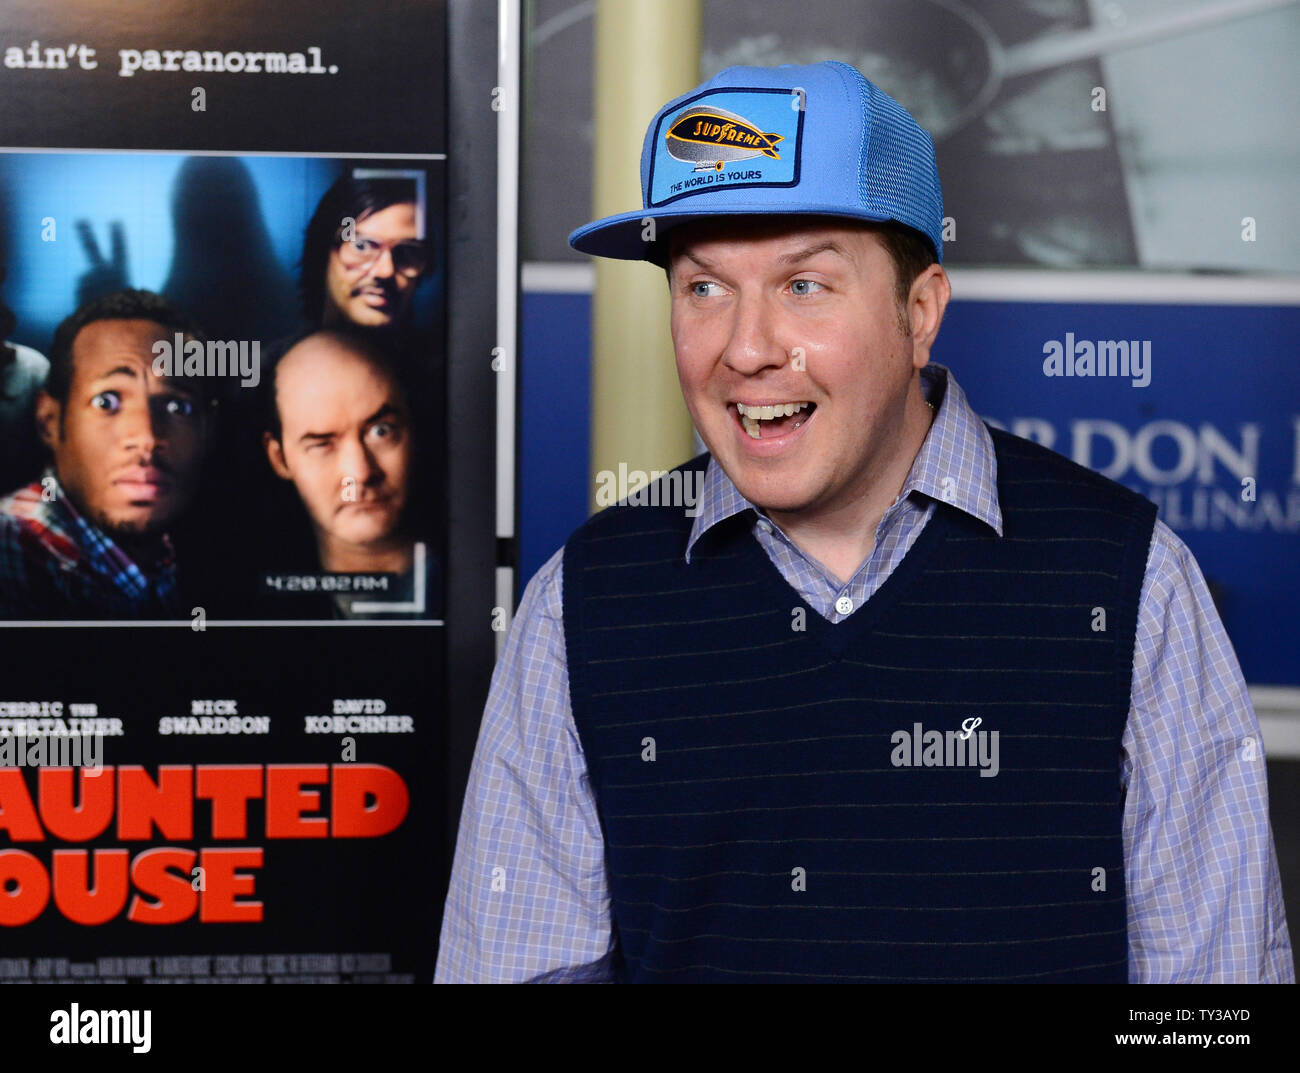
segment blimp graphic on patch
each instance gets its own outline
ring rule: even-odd
[[[670,155],[679,160],[693,164],[695,171],[722,170],[726,163],[764,156],[774,160],[781,160],[775,145],[785,139],[783,135],[761,131],[741,116],[715,107],[699,105],[691,107],[674,119],[665,135],[666,146]]]

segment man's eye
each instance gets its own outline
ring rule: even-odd
[[[791,288],[796,295],[807,295],[815,292],[810,288],[820,288],[823,286],[818,282],[805,279],[799,279],[791,282]]]
[[[92,406],[114,413],[119,412],[122,406],[121,396],[116,391],[104,391],[93,396],[91,402]]]
[[[354,238],[351,243],[354,250],[359,254],[368,255],[374,252],[378,248],[379,244],[371,240],[364,238]]]
[[[706,298],[711,295],[707,288],[718,287],[716,283],[709,281],[697,281],[691,285],[691,292],[695,297]]]
[[[191,400],[175,397],[166,400],[165,409],[168,414],[174,416],[192,416],[195,412],[195,405]]]
[[[372,438],[385,439],[396,438],[400,435],[400,430],[396,424],[389,422],[379,422],[372,426],[369,431]]]

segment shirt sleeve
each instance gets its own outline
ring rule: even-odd
[[[476,982],[609,982],[615,948],[602,832],[571,708],[563,629],[561,548],[528,584],[494,673],[469,778],[442,925],[435,983]]]
[[[1129,978],[1132,983],[1296,982],[1268,807],[1267,778],[1261,733],[1242,674],[1200,570],[1187,546],[1162,522],[1156,522],[1139,608],[1130,716],[1122,741],[1122,779],[1127,790],[1123,823],[1128,908]]]

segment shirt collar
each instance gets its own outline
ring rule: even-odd
[[[1003,529],[996,484],[996,459],[989,430],[971,408],[963,392],[947,368],[930,362],[920,372],[923,395],[937,412],[898,497],[901,501],[915,492],[948,504],[986,524],[1002,537]],[[710,458],[699,498],[698,509],[685,550],[685,559],[689,563],[695,543],[708,531],[728,519],[747,510],[761,513],[758,508],[744,497],[714,458]]]
[[[144,569],[139,565],[101,529],[79,512],[66,492],[52,467],[46,467],[40,482],[43,488],[53,487],[52,508],[64,514],[63,524],[66,531],[75,535],[76,542],[92,563],[100,559],[111,576],[132,578],[140,585],[147,585],[147,576],[170,573],[175,567],[174,547],[167,533],[161,536],[159,555]]]

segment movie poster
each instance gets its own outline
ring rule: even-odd
[[[424,982],[431,978],[448,864],[446,564],[448,560],[447,373],[447,10],[443,3],[342,5],[43,4],[5,0],[0,99],[0,484],[0,981],[293,982]]]

